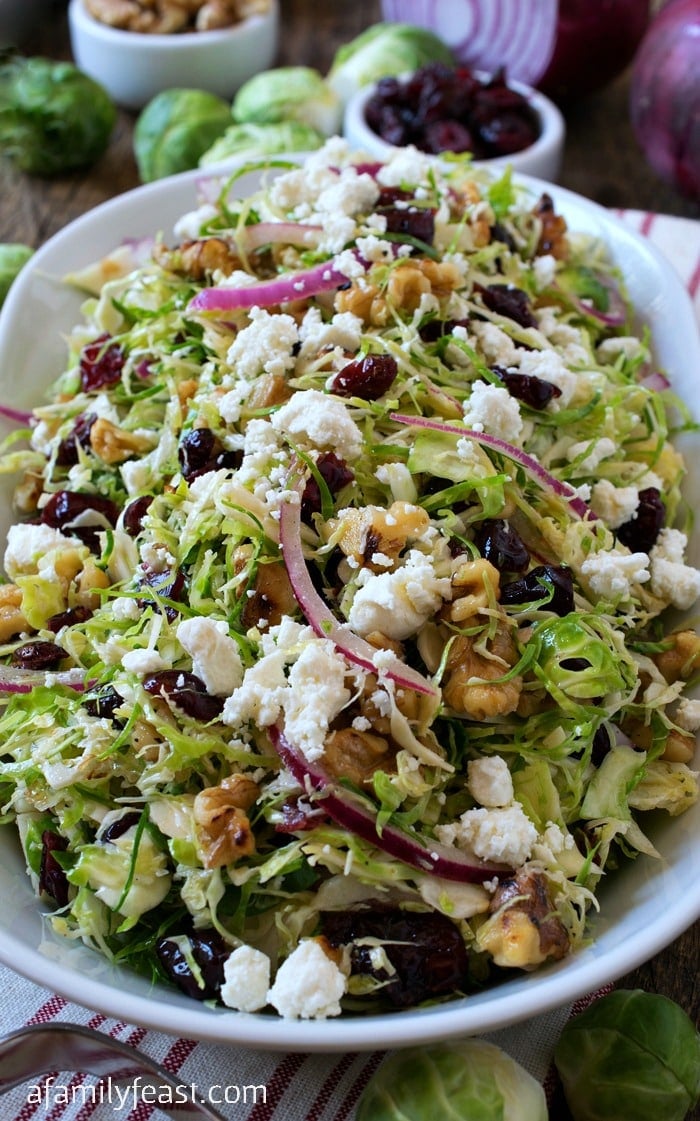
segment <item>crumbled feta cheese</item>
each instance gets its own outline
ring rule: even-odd
[[[203,226],[212,219],[217,217],[218,211],[212,203],[205,203],[199,207],[181,216],[172,228],[177,240],[197,239],[200,235]]]
[[[651,578],[648,570],[649,558],[644,552],[627,553],[617,549],[600,551],[587,557],[581,566],[581,574],[588,578],[592,592],[604,599],[614,602],[629,598],[634,584],[644,583]]]
[[[488,363],[507,367],[518,364],[519,352],[513,340],[508,334],[495,324],[488,322],[477,322],[470,325],[471,329],[481,348]],[[462,338],[462,334],[457,334],[457,338]]]
[[[242,945],[233,950],[223,964],[224,981],[220,991],[221,999],[225,1005],[236,1010],[246,1012],[256,1012],[267,1004],[267,994],[270,983],[270,959],[261,951],[247,945]]]
[[[217,405],[220,417],[228,424],[234,424],[240,419],[242,407],[251,393],[252,385],[250,381],[243,379],[239,379],[228,388],[227,392],[217,399]]]
[[[140,619],[142,612],[136,599],[127,596],[118,597],[110,601],[111,609],[115,619],[119,621],[135,621]]]
[[[464,421],[468,428],[478,432],[485,432],[514,444],[518,443],[522,434],[523,424],[518,400],[510,395],[506,388],[478,380],[472,384],[470,396],[464,406]]]
[[[153,462],[148,456],[141,459],[129,460],[119,466],[120,473],[129,497],[134,497],[147,490],[153,477]]]
[[[511,774],[506,761],[498,756],[488,756],[483,758],[468,761],[467,770],[467,784],[469,791],[474,799],[484,807],[502,807],[507,805],[513,800],[514,790]]]
[[[515,868],[520,867],[530,856],[532,848],[537,839],[537,830],[517,801],[508,806],[501,808],[479,808],[465,811],[456,823],[437,827],[435,831],[442,842],[470,850],[483,860],[503,863]]]
[[[295,361],[294,348],[298,341],[298,330],[295,320],[288,314],[271,314],[260,307],[252,307],[249,313],[250,323],[237,334],[227,353],[227,362],[240,377],[252,379],[262,371],[274,375],[283,375],[294,367]]]
[[[346,405],[341,401],[316,390],[299,391],[273,415],[271,423],[276,431],[285,433],[296,439],[304,439],[314,447],[323,448],[332,447],[344,460],[354,460],[360,455],[363,445],[362,433],[351,417]]]
[[[639,506],[639,492],[636,486],[617,487],[607,479],[601,479],[593,485],[591,492],[591,505],[594,513],[604,520],[610,529],[616,529],[634,518]]]
[[[622,354],[627,360],[639,358],[647,352],[642,340],[632,336],[614,336],[604,340],[597,346],[597,355],[604,361],[610,361],[615,359]]]
[[[378,170],[376,178],[378,183],[382,186],[401,186],[407,182],[414,183],[430,183],[435,174],[435,166],[432,158],[412,145],[408,145],[397,149],[387,158],[387,162]]]
[[[687,538],[685,534],[676,529],[666,527],[661,530],[656,543],[650,551],[649,558],[651,569],[651,590],[655,595],[681,610],[689,609],[700,595],[700,570],[685,564],[684,559]]]
[[[202,680],[208,693],[213,695],[228,696],[243,682],[243,668],[237,643],[229,636],[227,621],[195,616],[180,622],[177,629],[177,638],[183,648],[192,658],[192,672]]]
[[[67,536],[54,527],[41,524],[14,524],[8,529],[6,549],[4,556],[4,568],[10,579],[14,579],[17,575],[36,571],[39,560],[50,551],[58,549],[66,550],[82,547],[82,542],[77,538]]]
[[[415,633],[441,606],[451,596],[451,583],[449,577],[437,577],[430,558],[417,550],[411,550],[402,566],[391,572],[385,572],[375,575],[363,573],[364,582],[355,593],[348,619],[351,628],[365,636],[376,630],[393,639],[402,640]]]
[[[341,1014],[340,1001],[346,990],[346,976],[326,954],[318,941],[314,939],[304,939],[279,968],[273,985],[266,996],[269,1001],[284,1018],[322,1019]]]
[[[582,441],[572,443],[567,450],[567,459],[572,463],[580,457],[584,457],[576,465],[576,469],[587,474],[592,474],[603,460],[613,455],[617,449],[615,442],[606,436],[596,440]]]
[[[700,730],[700,699],[682,698],[675,715],[675,723],[684,730],[692,733]]]
[[[344,684],[349,669],[343,658],[337,654],[333,643],[328,640],[319,639],[307,644],[289,673],[289,688],[284,700],[285,716],[285,729],[290,741],[312,761],[323,755],[325,742],[332,722],[350,701],[351,694]]]
[[[320,308],[312,307],[307,310],[299,328],[299,338],[302,344],[298,355],[302,358],[317,354],[327,348],[337,348],[354,353],[359,349],[363,330],[363,320],[351,312],[336,313],[329,322],[323,322]]]
[[[171,668],[171,662],[162,657],[157,651],[149,649],[136,649],[125,653],[122,659],[123,668],[137,675],[143,676]]]
[[[543,254],[535,257],[532,263],[532,267],[537,291],[541,291],[553,282],[555,277],[557,262],[556,258],[550,254]]]

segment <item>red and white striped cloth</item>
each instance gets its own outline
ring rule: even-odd
[[[264,1102],[260,1093],[254,1103],[216,1104],[216,1108],[231,1121],[352,1121],[362,1089],[383,1060],[384,1052],[336,1055],[276,1054],[170,1037],[158,1032],[123,1023],[89,1011],[39,987],[7,969],[0,966],[0,1035],[30,1024],[66,1022],[92,1027],[136,1048],[158,1062],[187,1086],[194,1084],[205,1099],[211,1086],[265,1087]],[[0,1099],[0,1116],[8,1121],[107,1121],[118,1115],[121,1121],[162,1121],[164,1114],[153,1105],[129,1099],[126,1109],[119,1109],[116,1102],[97,1104],[73,1089],[85,1084],[86,1074],[63,1074],[50,1095],[28,1094],[28,1085],[18,1087]],[[658,214],[618,210],[621,219],[650,239],[669,258],[690,292],[700,324],[700,222]],[[551,1061],[554,1046],[567,1019],[587,1002],[578,1002],[483,1037],[505,1049],[552,1092]]]

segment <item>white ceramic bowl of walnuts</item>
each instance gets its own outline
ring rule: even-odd
[[[77,66],[104,86],[118,105],[130,109],[139,109],[163,89],[187,87],[205,90],[227,99],[253,74],[270,66],[276,55],[278,40],[279,0],[191,0],[187,6],[160,0],[147,4],[138,0],[70,0],[68,12],[72,51]]]

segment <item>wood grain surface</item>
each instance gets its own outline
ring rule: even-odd
[[[647,166],[634,139],[629,122],[628,103],[629,75],[624,75],[606,89],[564,109],[567,123],[567,141],[560,183],[606,206],[659,211],[679,216],[700,218],[700,204],[683,198],[657,178]],[[47,180],[28,178],[0,164],[0,241],[19,241],[38,247],[58,229],[99,203],[139,184],[132,148],[134,113],[121,112],[110,146],[101,161],[87,172]],[[380,18],[379,0],[281,0],[282,18],[278,64],[307,64],[324,71],[329,66],[338,45],[348,40]],[[636,987],[667,995],[682,1005],[697,1023],[700,1007],[698,964],[700,960],[700,923],[694,926],[653,959],[618,981],[619,987]],[[64,3],[55,3],[24,47],[25,52],[60,58],[71,58]],[[566,1121],[566,1108],[559,1103],[551,1121]],[[700,1109],[691,1118],[700,1119]]]

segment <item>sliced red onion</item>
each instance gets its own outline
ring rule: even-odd
[[[644,375],[640,380],[639,384],[645,388],[657,392],[662,392],[670,387],[670,382],[666,375],[659,371],[654,371]]]
[[[230,311],[240,309],[249,309],[255,306],[264,307],[290,302],[316,295],[324,291],[335,289],[350,282],[348,276],[336,267],[332,259],[304,271],[280,276],[241,287],[222,286],[203,288],[190,302],[188,311]]]
[[[502,439],[485,433],[458,427],[454,425],[424,417],[392,413],[389,418],[397,423],[424,428],[434,431],[471,439],[483,446],[501,453],[521,466],[535,482],[567,502],[571,510],[580,518],[595,519],[595,515],[569,484],[561,481],[545,469],[529,454]]]
[[[32,419],[33,413],[16,409],[9,406],[0,405],[0,415],[9,420],[22,426],[28,426]]]
[[[243,227],[237,234],[237,242],[246,253],[267,245],[284,243],[283,244],[312,248],[316,247],[323,232],[322,227],[289,222],[262,222]]]
[[[451,881],[481,883],[512,872],[508,867],[483,861],[472,853],[409,834],[390,824],[385,824],[379,832],[375,813],[364,803],[336,783],[318,763],[309,761],[297,748],[292,745],[278,726],[274,725],[267,730],[272,743],[285,766],[304,790],[310,786],[324,795],[320,804],[329,816],[339,825],[398,860],[420,871]]]
[[[300,501],[290,501],[283,502],[280,513],[280,543],[284,562],[295,597],[307,621],[317,635],[331,640],[343,656],[350,662],[375,675],[379,671],[374,660],[379,651],[350,629],[348,625],[340,623],[317,592],[310,577],[303,554],[301,539]],[[394,665],[387,668],[382,663],[382,671],[401,688],[437,697],[438,689],[423,676],[411,667],[404,664],[397,658]],[[303,479],[293,492],[296,498],[303,489],[304,483]]]
[[[44,686],[48,683],[61,685],[73,689],[77,692],[83,692],[87,686],[84,670],[77,668],[64,671],[52,672],[25,669],[2,665],[0,669],[0,693],[29,693],[35,688]]]
[[[627,308],[618,287],[613,280],[596,272],[596,281],[605,288],[608,294],[608,309],[603,311],[595,307],[591,300],[581,298],[570,292],[566,292],[566,297],[581,314],[594,319],[607,327],[621,327],[627,322]]]

